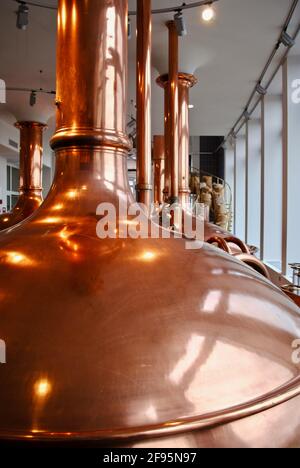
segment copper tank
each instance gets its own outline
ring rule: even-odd
[[[19,198],[16,205],[13,210],[0,216],[0,231],[7,229],[21,222],[30,216],[41,204],[43,200],[42,195],[42,164],[43,142],[43,132],[46,126],[42,123],[26,121],[16,123],[16,127],[20,130],[20,191]]]
[[[6,342],[7,364],[0,364],[0,440],[16,442],[76,444],[133,447],[295,446],[300,444],[300,385],[299,366],[292,361],[292,343],[300,334],[299,310],[278,288],[227,254],[206,244],[199,250],[186,250],[184,239],[99,239],[96,234],[96,207],[102,201],[118,204],[119,197],[131,199],[126,172],[126,159],[129,143],[125,133],[127,26],[127,2],[123,0],[98,1],[59,0],[57,86],[59,101],[56,133],[52,141],[57,160],[55,181],[42,207],[28,221],[0,235],[0,338]]]

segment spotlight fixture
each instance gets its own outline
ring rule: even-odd
[[[178,36],[182,37],[187,35],[187,30],[186,25],[183,14],[181,10],[180,10],[174,15],[174,19],[178,35]]]
[[[130,40],[132,36],[132,25],[130,17],[128,17],[128,39]]]
[[[193,104],[189,104],[188,107],[190,110],[194,109],[195,106]]]
[[[266,88],[264,88],[259,82],[256,87],[256,92],[261,95],[263,96],[267,94],[267,92]]]
[[[211,22],[215,17],[215,11],[211,5],[209,5],[203,10],[202,15],[202,19],[206,22]]]
[[[295,44],[295,40],[285,31],[283,31],[280,41],[283,45],[287,47],[291,47]]]
[[[26,30],[29,23],[29,9],[26,3],[24,2],[20,2],[17,12],[17,21],[16,25],[18,29],[22,30]]]
[[[30,106],[33,107],[35,106],[37,99],[37,95],[36,91],[33,90],[30,95]]]

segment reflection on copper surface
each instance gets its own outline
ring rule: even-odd
[[[19,198],[15,207],[11,212],[0,216],[0,232],[21,222],[30,216],[42,203],[42,174],[43,132],[46,127],[44,124],[33,122],[19,122],[15,124],[20,131],[20,191]]]
[[[184,377],[184,376],[190,369],[195,363],[200,353],[204,343],[205,338],[197,335],[193,335],[187,345],[186,353],[180,360],[176,365],[176,366],[172,371],[169,378],[175,385],[179,385]]]
[[[13,266],[20,267],[30,267],[34,266],[36,262],[32,260],[27,256],[20,252],[10,251],[1,251],[0,254],[0,263]]]
[[[151,262],[157,258],[157,254],[155,252],[149,251],[144,251],[140,257],[140,259],[146,262]]]
[[[153,157],[154,179],[154,190],[153,199],[155,204],[163,205],[164,200],[165,178],[165,137],[161,135],[155,135],[153,138]]]
[[[41,379],[37,381],[34,386],[34,393],[36,398],[40,400],[42,400],[49,396],[51,392],[51,388],[52,388],[51,384],[48,379]]]

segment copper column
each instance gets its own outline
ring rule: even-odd
[[[153,155],[154,177],[154,203],[159,205],[163,204],[164,200],[165,176],[165,143],[164,136],[160,135],[156,135],[153,139]]]
[[[28,122],[19,122],[14,125],[20,130],[20,194],[17,204],[11,212],[0,216],[0,231],[13,226],[21,222],[32,214],[42,203],[42,164],[43,142],[43,131],[46,126],[42,123],[26,121]]]
[[[163,191],[164,197],[164,202],[168,203],[171,183],[171,175],[170,152],[170,118],[169,97],[168,74],[166,74],[161,76],[157,78],[157,83],[160,87],[164,89],[164,137],[165,159],[165,168],[164,187]]]
[[[167,23],[169,31],[169,78],[168,82],[169,104],[169,147],[170,169],[170,177],[169,200],[170,203],[174,203],[178,202],[178,164],[179,160],[178,143],[178,36],[174,20]]]
[[[142,203],[149,207],[151,203],[152,184],[151,163],[151,51],[152,33],[151,10],[151,0],[139,0],[137,3],[137,186],[136,186],[138,202]]]
[[[197,79],[192,75],[184,73],[180,73],[179,76],[179,148],[179,195],[180,203],[183,205],[188,204],[190,191],[189,184],[189,108],[189,89],[197,83]]]

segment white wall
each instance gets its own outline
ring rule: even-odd
[[[299,205],[300,195],[299,197],[300,159],[300,56],[292,56],[288,58],[283,74],[287,87],[287,91],[285,95],[286,102],[283,104],[286,106],[287,114],[286,129],[287,145],[286,150],[288,178],[287,183],[287,253],[286,257],[287,263],[293,263],[300,262],[300,253],[299,240],[300,226]]]
[[[236,236],[245,241],[245,227],[246,223],[245,212],[245,198],[246,190],[245,192],[246,176],[246,137],[242,130],[240,134],[237,136],[236,143],[236,150],[235,157],[236,163],[235,186],[235,232]]]
[[[232,210],[234,211],[234,207],[235,185],[235,167],[234,169],[235,161],[235,151],[234,146],[228,143],[225,152],[225,180],[226,182],[230,187],[232,195]],[[234,217],[234,212],[233,213],[233,219]]]
[[[268,95],[265,98],[264,123],[265,134],[264,141],[265,175],[264,173],[264,237],[263,241],[264,247],[264,260],[279,269],[281,269],[282,251],[282,188],[283,166],[283,156],[282,123],[283,116],[282,111],[282,96]]]
[[[248,121],[247,143],[248,149],[248,164],[247,205],[247,225],[246,242],[257,247],[260,247],[260,227],[261,213],[260,209],[261,203],[261,127],[261,120],[257,118],[258,119],[252,119]]]

